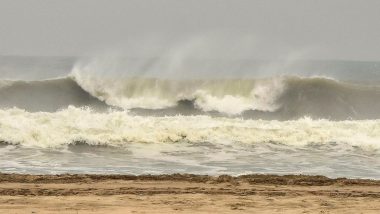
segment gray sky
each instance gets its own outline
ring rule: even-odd
[[[82,0],[0,0],[0,54],[11,55],[80,55],[135,42],[144,43],[144,38],[160,38],[166,42],[175,41],[187,41],[186,39],[212,32],[215,37],[221,37],[233,33],[235,39],[239,39],[236,35],[252,36],[257,43],[254,57],[271,57],[294,51],[308,51],[308,58],[328,59],[380,60],[380,0],[372,0],[236,0]],[[232,38],[228,38],[225,43],[232,42]],[[149,45],[145,45],[144,49],[149,49]]]

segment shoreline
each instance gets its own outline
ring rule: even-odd
[[[159,175],[103,175],[81,174],[43,175],[13,174],[6,174],[0,173],[0,213],[122,213],[255,213],[346,213],[377,213],[380,208],[380,180],[339,178],[333,179],[322,176],[292,175],[267,175],[263,174],[245,175],[235,177],[227,175],[216,176],[183,174]]]
[[[346,186],[359,185],[372,186],[370,185],[380,186],[380,180],[372,179],[348,178],[331,178],[321,175],[287,174],[289,175],[265,174],[252,174],[233,176],[227,174],[214,176],[212,175],[204,175],[180,173],[168,174],[159,174],[155,175],[149,174],[138,175],[124,174],[71,174],[67,173],[63,174],[33,174],[11,173],[0,173],[0,183],[10,182],[29,183],[63,183],[94,182],[118,180],[131,181],[177,181],[201,183],[202,182],[225,183],[232,183],[247,182],[251,184],[262,184],[285,185],[317,186],[340,185]]]

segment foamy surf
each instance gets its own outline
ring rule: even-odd
[[[275,143],[291,146],[304,146],[312,144],[325,144],[336,143],[368,150],[376,150],[380,148],[380,120],[356,121],[341,121],[337,122],[326,120],[314,120],[307,118],[291,121],[283,121],[247,120],[236,118],[215,118],[208,116],[170,116],[164,117],[136,116],[124,111],[113,111],[106,113],[98,113],[88,109],[69,107],[70,108],[53,113],[40,112],[36,113],[31,113],[18,109],[0,110],[0,141],[29,147],[53,148],[62,147],[80,142],[90,145],[102,145],[120,147],[133,143],[206,143],[218,144],[225,143],[231,144],[236,143],[252,144]]]
[[[280,174],[299,173],[324,175],[332,177],[342,177],[379,178],[380,132],[380,120],[346,121],[315,120],[308,118],[288,121],[266,120],[252,120],[248,119],[204,116],[139,116],[126,111],[113,111],[101,113],[88,109],[71,107],[54,113],[40,112],[33,113],[18,109],[0,110],[0,171],[5,172],[24,172],[36,174],[76,173],[147,174],[187,173],[217,175],[224,174],[237,175],[253,173],[273,173]]]

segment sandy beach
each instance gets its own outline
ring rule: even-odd
[[[303,213],[380,214],[380,27],[380,0],[316,0],[312,1],[286,0],[90,0],[64,1],[54,0],[0,0],[0,214],[165,214],[169,213],[190,214],[206,213],[293,214]]]
[[[331,179],[321,176],[313,176],[291,175],[287,176],[265,175],[249,175],[236,177],[226,176],[213,177],[209,176],[180,174],[151,176],[151,175],[138,176],[122,175],[38,175],[0,174],[0,213],[377,213],[380,208],[380,181],[349,179]]]

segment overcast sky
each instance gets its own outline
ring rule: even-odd
[[[251,57],[270,57],[292,51],[310,51],[308,58],[324,59],[380,60],[380,0],[372,0],[235,0],[78,0],[0,0],[0,54],[7,55],[81,55],[130,43],[138,42],[143,43],[146,38],[169,41],[180,41],[187,42],[189,38],[211,33],[211,38],[233,34],[235,39],[240,39],[239,35],[251,37],[258,43],[255,50],[257,54]],[[232,42],[231,36],[225,42]],[[148,44],[145,48],[150,49]]]

